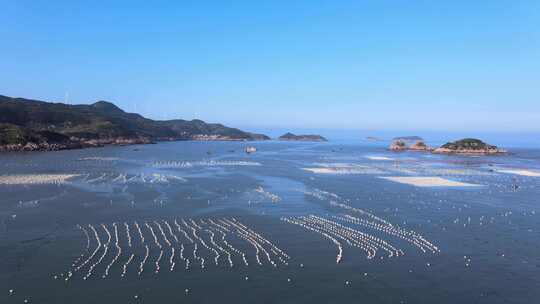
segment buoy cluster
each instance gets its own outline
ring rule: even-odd
[[[259,194],[264,198],[268,199],[273,203],[277,203],[281,201],[281,197],[275,194],[265,190],[262,186],[258,186],[254,191]]]
[[[365,210],[353,207],[349,205],[350,201],[347,199],[345,199],[334,193],[318,189],[313,189],[313,191],[308,191],[298,190],[305,194],[316,198],[323,201],[328,201],[330,205],[336,207],[345,209],[369,218],[375,221],[377,221],[387,225],[392,225],[390,222],[372,213]]]
[[[288,261],[291,257],[288,255],[282,250],[273,243],[248,227],[244,225],[235,218],[233,216],[232,220],[236,223],[237,227],[241,227],[242,230],[247,232],[248,235],[252,236],[255,240],[267,245],[270,249],[274,256],[276,256],[283,264],[288,265],[287,259]],[[263,246],[259,245],[263,250]],[[273,263],[271,263],[275,266],[277,265]]]
[[[395,237],[399,238],[411,244],[416,247],[424,253],[430,252],[431,253],[440,253],[440,249],[435,245],[431,242],[426,239],[421,235],[413,231],[404,229],[396,225],[392,225],[382,224],[375,222],[359,218],[346,214],[341,216],[333,216],[333,218],[375,230],[386,234]],[[400,250],[396,255],[404,255],[403,251]]]
[[[291,217],[291,218],[282,217],[281,220],[293,224],[300,226],[306,229],[314,232],[317,233],[330,240],[334,243],[337,248],[338,252],[336,256],[336,264],[340,263],[343,257],[343,247],[341,243],[337,239],[333,237],[329,234],[319,229],[313,227],[309,225],[304,221],[298,218]]]
[[[107,266],[104,273],[103,278],[106,278],[109,274],[109,272],[111,268],[116,262],[120,256],[122,252],[122,250],[120,246],[119,247],[118,228],[116,223],[113,223],[115,240],[115,245],[117,253],[116,254],[109,264]]]
[[[206,160],[201,161],[157,161],[152,164],[152,167],[161,169],[172,168],[182,168],[203,167],[228,166],[261,166],[261,164],[257,162],[249,161],[226,161]]]
[[[389,236],[398,238],[407,242],[416,247],[424,253],[440,253],[440,249],[435,245],[420,234],[414,231],[399,227],[398,225],[393,224],[387,220],[368,211],[350,206],[350,200],[345,199],[334,193],[318,189],[314,189],[311,191],[298,190],[305,194],[324,201],[328,201],[331,206],[343,209],[355,214],[356,216],[348,214],[332,217],[335,219],[360,226],[383,233]],[[397,252],[391,256],[397,256],[405,254],[401,249]]]
[[[249,264],[246,257],[246,254],[242,251],[236,248],[227,241],[227,234],[231,232],[227,226],[231,226],[221,220],[216,220],[221,223],[216,222],[209,218],[209,222],[213,225],[215,230],[219,232],[222,236],[221,239],[224,244],[231,250],[229,251],[228,252],[230,258],[232,256],[231,251],[242,257],[242,260],[245,266],[249,266]]]
[[[92,176],[88,174],[83,175],[83,178],[79,180],[85,183],[94,185],[107,183],[108,184],[138,184],[142,183],[157,184],[168,184],[176,182],[184,182],[187,180],[184,178],[179,176],[168,174],[161,174],[157,173],[147,174],[142,173],[133,175],[131,175],[120,173],[101,173],[100,175],[96,175]]]

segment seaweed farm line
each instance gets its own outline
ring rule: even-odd
[[[111,275],[116,274],[122,277],[133,275],[141,276],[146,274],[157,275],[163,271],[174,271],[178,266],[187,271],[195,268],[203,270],[209,266],[227,268],[257,266],[286,267],[291,257],[273,242],[233,217],[231,218],[222,218],[157,220],[131,223],[94,224],[77,225],[85,240],[84,250],[72,264],[70,269],[62,273],[53,275],[55,279],[62,279],[66,281],[79,277],[85,280],[95,278],[105,279]]]

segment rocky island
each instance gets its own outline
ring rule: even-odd
[[[496,146],[488,144],[478,139],[470,138],[467,138],[456,141],[447,143],[438,148],[433,151],[434,153],[457,154],[480,154],[485,155],[502,154],[507,153],[507,151],[499,148]]]
[[[328,141],[327,139],[320,135],[296,135],[292,133],[289,132],[279,137],[278,140],[287,141],[307,141],[320,142],[324,142]]]
[[[251,133],[219,124],[207,123],[201,120],[176,120],[158,121],[146,118],[138,114],[126,112],[109,102],[101,101],[88,105],[72,105],[19,98],[13,98],[0,95],[0,151],[48,151],[112,145],[146,144],[158,141],[189,140],[214,140],[237,141],[266,140],[271,139],[265,135]]]
[[[434,149],[426,145],[424,141],[420,140],[411,145],[402,140],[394,140],[389,147],[389,150],[394,151],[421,151],[444,154],[480,154],[484,155],[489,154],[499,154],[506,153],[506,151],[495,146],[485,143],[479,139],[467,138],[456,141],[447,143],[438,148]]]
[[[400,140],[394,140],[391,144],[389,148],[389,150],[394,151],[430,151],[433,149],[424,143],[426,142],[420,140],[417,141],[411,145],[406,142],[406,141],[402,140],[398,139]]]

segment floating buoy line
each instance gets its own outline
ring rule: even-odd
[[[204,160],[202,161],[156,161],[151,164],[151,167],[160,169],[181,168],[206,167],[231,166],[261,166],[262,164],[258,162],[248,161],[228,161]]]
[[[73,278],[89,279],[94,278],[106,279],[117,275],[122,278],[133,276],[144,276],[148,272],[157,276],[163,271],[175,272],[180,270],[189,271],[196,265],[201,271],[205,271],[211,262],[212,266],[221,268],[248,267],[250,260],[260,267],[267,265],[272,267],[287,266],[291,257],[273,242],[235,218],[189,219],[166,219],[137,222],[123,222],[77,225],[77,229],[81,232],[85,246],[66,272],[52,276],[56,279],[63,278],[67,281]],[[176,267],[179,262],[182,266],[181,268]]]
[[[281,217],[282,221],[299,226],[307,230],[314,232],[331,241],[337,247],[336,263],[339,264],[343,258],[344,244],[359,249],[364,252],[367,259],[373,259],[379,254],[381,259],[399,257],[405,254],[403,250],[395,246],[388,240],[369,233],[377,232],[377,235],[385,235],[408,243],[422,252],[435,254],[440,252],[439,248],[423,237],[413,231],[406,230],[394,225],[392,225],[385,221],[373,221],[374,216],[369,216],[368,219],[359,218],[346,214],[338,216],[332,216],[336,221],[315,215],[291,217]],[[343,223],[356,225],[354,228]],[[367,231],[360,231],[359,228],[363,228]]]
[[[297,190],[308,196],[310,196],[319,200],[328,202],[330,206],[341,209],[350,214],[343,214],[332,216],[332,220],[312,215],[300,217],[286,217],[281,219],[287,222],[298,225],[308,230],[318,233],[323,237],[330,240],[338,248],[338,255],[337,262],[341,262],[343,251],[343,244],[353,247],[356,247],[364,251],[368,259],[372,259],[381,251],[387,253],[381,257],[383,259],[385,255],[389,258],[405,255],[404,251],[390,243],[396,239],[401,243],[406,242],[419,250],[423,253],[435,254],[440,253],[440,249],[434,244],[417,232],[404,228],[392,223],[387,220],[368,211],[351,206],[350,201],[334,193],[318,189],[307,190]]]

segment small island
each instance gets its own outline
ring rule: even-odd
[[[433,153],[454,154],[480,154],[484,155],[503,154],[507,153],[507,151],[499,148],[496,146],[488,144],[478,139],[470,138],[467,138],[456,141],[447,143],[438,148],[433,151]]]
[[[423,140],[418,140],[410,146],[405,140],[399,139],[393,141],[389,148],[389,150],[394,151],[430,151],[433,149],[427,145]]]
[[[328,141],[326,138],[320,135],[311,135],[313,134],[305,135],[296,135],[292,133],[289,132],[279,137],[278,140],[285,141],[303,141],[320,142],[324,142]]]

